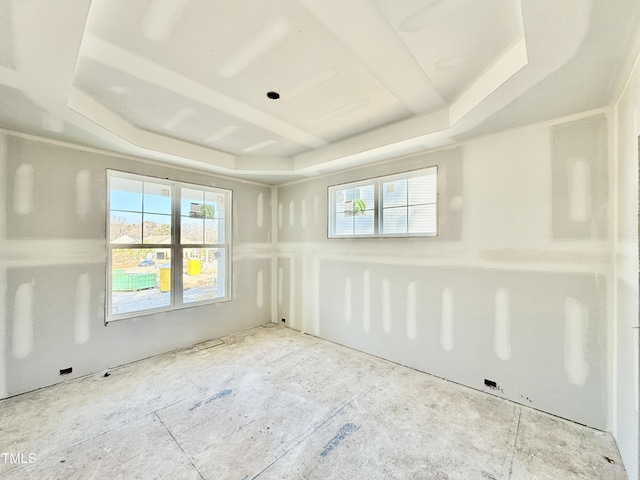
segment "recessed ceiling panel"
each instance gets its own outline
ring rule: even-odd
[[[206,97],[209,91],[233,100],[224,104],[213,101],[206,103],[209,108],[218,111],[225,124],[254,123],[265,129],[299,144],[295,150],[288,146],[281,151],[300,151],[318,146],[324,142],[337,140],[408,117],[412,114],[387,87],[319,22],[294,0],[190,1],[167,7],[157,0],[131,3],[123,0],[93,0],[89,16],[86,37],[92,36],[108,44],[195,83]],[[146,129],[159,132],[144,115],[133,113],[134,108],[151,112],[167,100],[163,95],[153,98],[154,89],[150,88],[133,102],[119,107],[100,99],[114,111],[123,112],[124,118]],[[88,87],[97,80],[84,67],[77,70],[76,83],[99,99],[111,95],[103,89],[126,88],[126,80],[120,85],[103,85],[100,89]],[[82,42],[80,65],[84,56],[113,67],[118,55],[102,58],[102,53],[87,51],[90,42]],[[163,85],[167,80],[159,77],[157,68],[145,75],[139,71],[135,74],[151,84]],[[303,135],[287,135],[284,129],[275,126],[278,121],[310,136],[311,140],[305,140]],[[250,114],[258,110],[275,120],[271,126],[262,116]],[[256,144],[255,139],[247,137],[241,151]],[[269,91],[279,92],[280,98],[274,101],[266,96]],[[178,134],[177,124],[171,135]]]
[[[246,147],[268,140],[276,140],[266,149],[259,154],[275,156],[290,156],[302,152],[305,147],[263,128],[216,110],[141,79],[131,77],[122,72],[105,66],[92,60],[82,59],[78,63],[76,74],[76,86],[106,107],[134,125],[142,129],[228,153],[241,155]]]
[[[442,0],[397,2],[393,0],[379,0],[380,7],[407,46],[413,53],[441,95],[449,102],[453,101],[519,39],[524,36],[520,0]]]

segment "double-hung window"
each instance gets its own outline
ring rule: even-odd
[[[230,273],[231,191],[227,190],[114,171],[108,172],[108,267],[106,313],[107,321],[230,299]]]
[[[330,238],[421,236],[437,236],[437,165],[424,169],[329,187],[329,205],[328,234]]]

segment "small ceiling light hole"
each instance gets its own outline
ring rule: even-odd
[[[269,91],[268,93],[267,91],[267,97],[271,99],[275,100],[280,98],[280,94],[277,92],[273,91]]]

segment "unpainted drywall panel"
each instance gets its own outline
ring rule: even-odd
[[[270,242],[271,224],[270,214],[264,215],[270,204],[270,188],[179,170],[174,170],[145,163],[138,163],[117,158],[54,145],[46,142],[28,141],[9,135],[7,175],[12,181],[7,183],[7,235],[11,238],[91,238],[104,239],[105,225],[106,184],[104,178],[106,168],[110,168],[191,183],[227,188],[238,192],[234,197],[234,209],[237,214],[238,221],[233,223],[235,241],[245,243]],[[54,206],[51,199],[57,199]]]
[[[464,145],[464,168],[463,189],[465,198],[463,232],[466,250],[475,249],[481,253],[548,249],[552,240],[551,227],[552,206],[551,197],[551,143],[549,127],[535,126],[525,129],[515,130],[470,141]]]
[[[3,229],[0,233],[0,292],[4,341],[0,356],[0,392],[5,396],[17,394],[74,377],[151,356],[271,321],[271,216],[269,210],[272,188],[125,159],[8,135],[3,136],[1,166],[6,175],[0,183],[1,189]],[[104,324],[106,273],[105,269],[106,173],[107,168],[159,177],[232,189],[234,194],[233,296],[231,301],[146,316]],[[69,377],[60,377],[59,369],[74,368]]]
[[[614,420],[613,430],[630,479],[639,477],[639,444],[640,432],[639,391],[638,387],[640,363],[639,331],[637,327],[640,323],[638,308],[640,295],[638,285],[638,241],[640,234],[638,223],[638,187],[640,183],[638,161],[640,154],[640,67],[636,61],[636,66],[631,75],[627,86],[617,106],[617,127],[615,197],[615,273],[614,299],[616,311],[613,328],[613,354],[617,368],[614,372]]]
[[[310,241],[327,236],[327,192],[323,185],[319,183],[310,185],[306,183],[292,185],[285,190],[278,190],[283,194],[278,196],[278,216],[282,218],[278,223],[278,242],[293,242]]]
[[[271,239],[270,189],[267,187],[260,187],[256,186],[252,188],[257,192],[250,195],[245,194],[243,188],[233,189],[238,191],[233,197],[233,221],[234,241],[257,243],[269,243]]]
[[[61,369],[72,367],[80,371],[87,363],[95,365],[90,357],[99,355],[96,339],[104,328],[103,295],[93,286],[97,283],[104,285],[104,265],[63,265],[54,266],[10,267],[7,272],[7,343],[9,348],[5,357],[9,385],[12,391],[24,391],[51,383]]]
[[[10,1],[6,6],[6,15],[0,16],[0,65],[7,68],[14,69],[16,68],[14,51],[15,45],[12,21],[12,6]]]
[[[554,126],[536,125],[464,142],[456,148],[411,157],[278,188],[278,201],[282,208],[282,222],[278,229],[280,257],[287,258],[287,267],[295,265],[295,283],[280,290],[281,304],[289,307],[292,297],[302,316],[302,330],[460,383],[602,429],[610,428],[609,375],[611,366],[610,339],[611,252],[598,233],[608,221],[592,214],[610,199],[590,177],[609,161],[605,150],[594,157],[595,169],[590,163],[579,165],[572,177],[572,190],[554,190],[558,161],[554,157]],[[436,238],[327,239],[325,218],[323,226],[302,231],[295,228],[301,220],[300,206],[320,194],[326,198],[327,186],[438,164],[439,233]],[[566,214],[595,226],[585,237],[559,238],[553,227],[558,217],[554,205],[590,195],[589,202],[574,205]],[[567,149],[586,135],[607,136],[607,123],[587,114],[582,122],[595,126],[585,134],[583,128],[567,129]],[[497,388],[485,387],[484,379],[496,382]]]
[[[635,69],[634,80],[630,82],[630,88],[625,94],[618,108],[618,159],[616,185],[617,205],[617,214],[618,218],[616,235],[619,242],[626,241],[637,242],[638,238],[637,221],[637,213],[638,207],[637,203],[638,183],[636,179],[638,172],[638,165],[640,126],[640,87],[637,86],[640,81],[640,69]]]
[[[295,313],[296,298],[295,279],[295,265],[294,260],[290,257],[282,257],[278,256],[277,263],[277,321],[293,329],[300,330]]]
[[[606,289],[602,278],[593,275],[549,274],[418,267],[352,262],[346,260],[320,261],[320,336],[479,389],[484,389],[484,379],[495,381],[500,390],[489,392],[599,428],[606,428],[606,390],[601,389],[607,378],[606,364],[600,360],[607,357]],[[449,316],[449,339],[443,343],[443,324]],[[454,299],[445,309],[447,295]]]
[[[1,307],[7,304],[7,296],[6,263],[7,259],[6,236],[6,195],[2,194],[6,191],[6,173],[8,146],[8,137],[4,134],[0,132],[0,399],[8,396],[7,367],[4,360],[7,354],[7,344],[6,340],[7,332],[7,315],[6,308]]]
[[[75,239],[80,238],[104,239],[105,233],[104,205],[106,200],[105,187],[99,184],[104,175],[100,170],[100,164],[87,160],[87,155],[83,156],[83,152],[69,149],[62,154],[60,147],[53,147],[49,144],[36,142],[26,142],[10,136],[9,147],[9,156],[10,162],[7,169],[7,175],[10,180],[7,186],[7,237],[12,239],[23,238],[38,238],[42,239],[61,238]]]
[[[319,259],[314,255],[307,255],[290,254],[279,257],[282,275],[282,288],[278,290],[279,299],[277,320],[280,322],[283,317],[287,319],[287,326],[296,330],[318,336],[320,331],[319,302]]]
[[[609,191],[609,172],[607,120],[604,114],[594,116],[553,126],[553,228],[554,238],[560,239],[585,238],[606,238],[608,225]]]
[[[317,278],[317,267],[316,262],[305,257],[300,257],[296,255],[278,256],[278,286],[277,295],[278,301],[277,322],[299,331],[317,334],[317,328],[315,322],[318,297]],[[282,322],[283,318],[287,322]]]

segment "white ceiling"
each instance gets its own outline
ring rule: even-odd
[[[270,183],[277,183],[454,143],[461,138],[605,106],[629,68],[624,63],[633,47],[640,16],[638,0],[401,0],[136,0],[0,0],[0,127]],[[271,91],[279,93],[280,99],[267,98]]]

